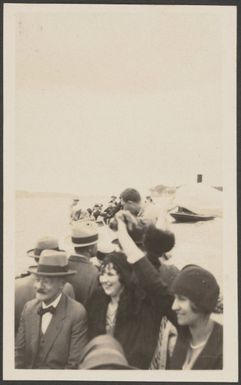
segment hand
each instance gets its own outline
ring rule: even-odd
[[[118,211],[115,215],[115,219],[117,223],[117,227],[118,231],[122,231],[123,233],[123,231],[127,232],[125,217],[125,212],[122,210]]]
[[[137,227],[138,223],[136,217],[133,215],[127,210],[120,210],[120,211],[116,213],[116,219],[118,218],[125,223],[126,226],[129,232],[130,232]]]

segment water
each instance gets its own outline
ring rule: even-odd
[[[51,196],[40,197],[36,195],[32,195],[28,197],[16,197],[15,246],[16,253],[15,262],[15,274],[19,273],[25,270],[33,261],[26,255],[26,251],[34,247],[34,244],[40,236],[49,235],[55,236],[59,239],[63,239],[69,231],[69,215],[71,200],[70,196],[55,197]],[[192,223],[175,223],[170,216],[169,221],[170,230],[175,233],[176,241],[175,247],[171,252],[172,257],[170,262],[181,268],[187,264],[192,263],[198,264],[210,270],[216,277],[222,288],[222,218],[217,218],[211,221]],[[91,207],[95,203],[103,203],[107,202],[109,197],[91,196],[93,197],[81,197],[81,204],[83,208]]]

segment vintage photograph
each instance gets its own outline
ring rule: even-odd
[[[3,380],[88,380],[201,381],[235,382],[238,378],[237,288],[236,107],[236,74],[237,10],[235,6],[115,4],[4,4],[4,282],[3,345],[6,353],[3,358]]]

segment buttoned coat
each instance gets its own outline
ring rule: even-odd
[[[43,349],[42,361],[41,368],[52,369],[74,369],[78,367],[82,350],[87,342],[87,321],[85,308],[78,302],[62,294],[60,301],[44,336],[45,342]],[[41,301],[35,299],[26,303],[21,317],[20,324],[15,343],[15,367],[20,368],[31,369],[36,368],[35,364],[38,353],[40,334],[41,318],[38,313],[41,306]]]

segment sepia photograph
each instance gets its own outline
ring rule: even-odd
[[[236,113],[237,6],[231,5],[110,4],[10,4],[4,3],[3,75],[4,101],[4,232],[3,265],[3,380],[56,380],[230,382],[238,382],[237,219]]]

